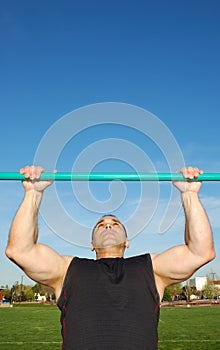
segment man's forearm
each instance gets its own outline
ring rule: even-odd
[[[23,200],[15,216],[10,229],[8,244],[6,250],[6,255],[13,258],[13,254],[24,254],[30,250],[37,241],[38,235],[38,211],[39,207],[42,197],[42,192],[34,191],[27,191]]]
[[[210,254],[212,255],[214,251],[212,232],[210,224],[206,213],[198,197],[197,193],[191,191],[182,193],[182,200],[185,213],[186,220],[185,233],[185,241],[189,248],[192,253],[201,257],[206,256]]]

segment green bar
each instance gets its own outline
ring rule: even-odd
[[[68,181],[111,181],[115,180],[128,181],[220,181],[220,173],[210,173],[200,174],[198,178],[191,180],[185,179],[182,174],[178,173],[124,173],[118,173],[116,172],[112,173],[98,172],[84,173],[58,172],[56,173],[50,172],[41,173],[40,180]],[[25,176],[17,172],[0,172],[0,180],[25,180]]]

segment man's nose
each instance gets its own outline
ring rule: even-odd
[[[112,228],[111,224],[107,223],[109,224],[106,224],[105,228],[107,229],[111,229]]]

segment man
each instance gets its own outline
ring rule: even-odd
[[[19,171],[29,180],[23,182],[25,196],[13,220],[10,231],[6,254],[14,262],[33,280],[54,288],[61,314],[63,344],[62,349],[69,350],[126,350],[157,350],[157,330],[159,314],[159,304],[166,286],[186,280],[199,268],[215,258],[211,228],[208,218],[198,197],[201,182],[179,181],[174,182],[174,186],[180,191],[185,214],[185,244],[173,247],[160,254],[148,254],[124,259],[124,251],[129,245],[125,228],[116,217],[109,215],[102,217],[93,229],[92,242],[92,248],[96,253],[96,260],[60,255],[48,246],[38,243],[38,211],[44,190],[53,182],[49,181],[35,181],[43,171],[42,167],[27,166]],[[197,178],[203,171],[196,168],[188,167],[180,170],[184,177],[190,179]]]

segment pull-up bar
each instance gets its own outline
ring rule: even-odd
[[[41,174],[39,181],[40,180],[67,181],[114,181],[112,180],[119,181],[117,180],[126,181],[220,181],[220,173],[209,173],[201,174],[196,178],[192,180],[187,179],[180,173],[126,173],[114,172],[110,173],[100,172],[83,173],[83,172],[78,173],[70,172],[59,172],[55,173],[51,172],[45,172]],[[24,180],[26,179],[24,175],[17,172],[0,172],[0,180]]]

